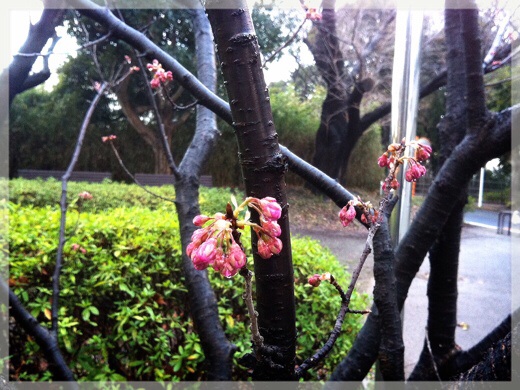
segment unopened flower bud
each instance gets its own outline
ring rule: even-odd
[[[277,203],[276,199],[271,197],[266,197],[261,199],[260,200],[260,204],[262,212],[265,218],[269,221],[275,221],[279,219],[281,215],[282,209],[281,211],[281,206]]]
[[[321,275],[317,274],[311,275],[313,276],[308,277],[308,282],[311,286],[315,287],[318,287],[321,283]]]
[[[192,261],[196,270],[203,270],[207,268],[215,259],[217,254],[217,240],[214,238],[210,238],[202,243],[198,249],[192,253]]]
[[[338,215],[341,222],[344,227],[348,226],[355,218],[356,216],[356,210],[354,206],[350,204],[347,204],[346,206],[341,209]]]
[[[193,224],[196,226],[201,226],[203,225],[210,220],[214,218],[204,215],[197,215],[193,220]]]
[[[93,199],[93,197],[88,191],[84,191],[80,193],[79,192],[78,196],[80,199],[85,200],[89,200]]]
[[[259,238],[257,242],[257,249],[258,253],[263,259],[267,259],[271,258],[273,254],[270,249],[268,244],[261,238]]]
[[[378,159],[378,165],[381,167],[388,167],[389,161],[387,153],[385,151]]]

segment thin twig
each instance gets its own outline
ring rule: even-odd
[[[184,106],[176,104],[174,100],[171,95],[170,95],[163,82],[161,82],[161,86],[163,90],[168,101],[175,110],[180,111],[187,110],[192,108],[198,104],[198,100],[196,100]]]
[[[264,68],[266,67],[267,63],[273,60],[275,56],[279,53],[291,43],[297,36],[300,31],[303,27],[307,20],[306,18],[305,18],[297,29],[295,33],[282,45],[269,56],[264,62],[262,66]]]
[[[252,272],[245,267],[240,270],[240,275],[244,276],[245,282],[245,291],[242,297],[246,304],[251,323],[250,327],[251,331],[251,338],[257,358],[260,358],[259,354],[259,350],[263,347],[263,343],[264,339],[261,335],[259,331],[258,324],[258,314],[255,309],[254,306],[252,294]]]
[[[67,185],[79,157],[87,129],[95,109],[108,85],[107,83],[102,83],[97,91],[97,95],[91,103],[89,108],[84,118],[75,147],[74,152],[68,167],[62,178],[62,190],[60,203],[61,215],[60,221],[59,240],[57,252],[55,269],[53,275],[52,307],[51,308],[51,327],[50,331],[54,338],[58,339],[58,322],[59,296],[60,292],[59,281],[60,274],[63,262],[63,249],[66,241],[65,234],[67,207]]]
[[[146,192],[160,199],[170,202],[174,203],[177,202],[173,199],[167,198],[155,193],[154,192],[149,190],[138,181],[135,177],[128,169],[124,163],[115,146],[112,141],[109,141],[111,147],[115,155],[118,162],[127,175],[132,179],[134,183],[144,190]]]
[[[364,314],[370,313],[370,310],[359,311],[351,310],[349,306],[352,294],[364,264],[368,256],[372,250],[372,239],[379,225],[372,225],[369,230],[364,249],[355,270],[353,271],[351,281],[346,293],[343,293],[343,291],[333,276],[331,276],[330,282],[338,291],[342,299],[342,303],[333,330],[330,334],[328,339],[322,347],[317,352],[307,359],[296,369],[295,373],[297,377],[301,377],[307,371],[315,366],[329,354],[341,332],[341,328],[347,313]]]

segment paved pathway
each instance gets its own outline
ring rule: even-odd
[[[457,322],[469,325],[466,331],[461,327],[457,328],[456,341],[464,349],[469,348],[479,341],[510,313],[512,296],[511,289],[512,284],[511,249],[512,242],[520,242],[519,235],[500,235],[496,233],[497,213],[472,213],[466,216],[467,222],[487,225],[487,227],[466,224],[463,228],[460,254],[458,312]],[[406,373],[408,375],[417,361],[423,345],[427,314],[427,302],[426,289],[429,272],[429,264],[426,258],[411,286],[405,306],[404,332]],[[352,271],[363,249],[366,235],[360,232],[339,231],[335,232],[314,230],[297,230],[292,233],[314,237],[327,247]],[[372,294],[373,285],[372,269],[373,258],[369,256],[358,285],[359,290]],[[513,280],[520,281],[520,277],[514,278],[519,273],[513,266]]]
[[[502,321],[511,312],[512,300],[511,236],[496,234],[496,230],[467,225],[463,228],[459,264],[459,287],[457,321],[468,325],[467,331],[458,326],[456,333],[456,342],[464,349],[470,348],[479,341]],[[405,307],[404,333],[406,370],[409,374],[418,358],[423,344],[427,314],[427,299],[426,292],[429,269],[429,263],[425,260],[411,286]]]

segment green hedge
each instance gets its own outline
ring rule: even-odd
[[[183,283],[178,221],[172,206],[163,203],[152,208],[126,207],[87,212],[72,210],[68,216],[67,232],[61,281],[60,320],[60,342],[66,358],[78,378],[89,381],[112,380],[204,380],[204,357],[186,305],[186,290]],[[35,207],[10,203],[10,281],[16,294],[41,323],[48,325],[51,293],[51,277],[56,254],[59,214],[56,206]],[[308,275],[327,271],[333,273],[346,289],[349,276],[331,253],[310,238],[295,238],[292,243],[296,285],[298,345],[297,356],[299,360],[306,358],[325,341],[333,326],[340,304],[340,298],[329,283],[312,290],[305,282]],[[220,315],[229,339],[239,347],[234,362],[251,348],[248,320],[242,298],[243,286],[241,278],[226,279],[209,270],[210,279],[218,298]],[[16,327],[11,327],[10,347],[13,354],[11,363],[20,380],[47,380],[49,376],[46,364],[37,345]],[[347,352],[363,321],[360,316],[348,316],[344,324],[344,333],[323,366],[321,373],[328,373]],[[368,306],[367,297],[354,294],[352,308],[360,309]],[[246,369],[236,363],[235,379],[246,379]],[[116,189],[110,196],[114,200],[125,193],[118,185],[102,184]],[[201,199],[214,195],[203,191]],[[94,185],[87,189],[96,197]],[[227,200],[230,194],[220,190]],[[243,242],[249,247],[247,234]]]
[[[164,198],[172,200],[172,203],[151,194],[134,184],[106,181],[102,183],[72,182],[68,183],[67,197],[69,204],[77,201],[79,193],[86,191],[90,192],[94,198],[90,201],[81,203],[81,211],[96,212],[121,207],[132,207],[136,206],[154,209],[167,207],[169,210],[176,211],[173,202],[175,195],[174,186],[146,187],[150,191]],[[9,181],[9,200],[17,204],[38,207],[50,206],[59,207],[59,201],[61,194],[61,181],[53,179],[44,180],[40,179],[30,180],[18,178]],[[203,213],[213,213],[223,210],[229,200],[231,190],[227,188],[216,188],[200,187],[199,203]],[[240,191],[233,191],[238,198],[243,196]]]

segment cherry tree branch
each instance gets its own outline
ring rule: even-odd
[[[51,314],[51,333],[57,340],[58,336],[58,320],[59,298],[60,289],[59,284],[59,279],[63,262],[63,250],[66,240],[65,236],[67,205],[67,187],[68,183],[79,157],[85,136],[93,114],[95,109],[108,86],[108,83],[103,83],[99,88],[95,97],[91,103],[82,123],[72,158],[62,178],[62,187],[60,203],[61,216],[60,221],[59,240],[57,252],[55,269],[53,275],[53,288]]]
[[[40,20],[35,24],[30,26],[28,37],[20,49],[18,54],[14,56],[13,60],[9,66],[9,105],[16,95],[24,91],[30,86],[35,86],[34,79],[31,83],[25,84],[29,76],[29,73],[37,57],[35,56],[25,56],[26,53],[40,53],[43,48],[49,40],[55,36],[55,27],[62,23],[65,10],[61,9],[44,8]],[[49,72],[47,78],[38,79],[43,82],[51,75]]]
[[[16,295],[7,285],[4,279],[0,277],[0,289],[2,289],[2,294],[9,295],[9,303],[10,309],[9,314],[13,316],[18,324],[22,327],[27,334],[34,338],[36,342],[40,347],[51,364],[50,369],[53,373],[55,380],[62,381],[74,382],[75,380],[73,373],[67,365],[59,348],[57,340],[46,327],[42,326],[25,308]],[[70,388],[77,388],[77,385],[70,384]]]
[[[124,163],[119,153],[112,140],[109,140],[109,143],[114,154],[118,162],[121,167],[125,172],[133,181],[134,183],[146,192],[153,196],[166,201],[170,202],[175,203],[174,199],[167,198],[153,192],[148,189],[138,181],[135,177],[128,169]]]

